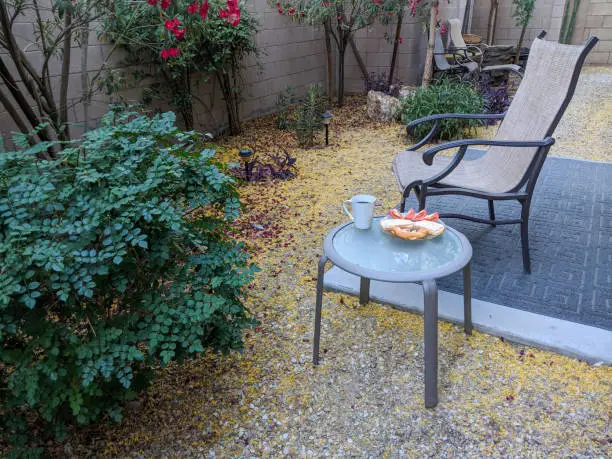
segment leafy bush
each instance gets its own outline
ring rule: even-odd
[[[194,129],[193,107],[196,101],[203,105],[206,110],[211,111],[211,107],[205,105],[205,101],[195,95],[199,85],[208,81],[212,74],[221,89],[227,112],[231,134],[237,134],[240,130],[239,108],[241,82],[240,73],[245,57],[260,55],[254,38],[259,26],[256,17],[246,8],[241,8],[238,23],[230,23],[224,15],[223,0],[206,1],[201,3],[184,0],[140,2],[129,0],[115,0],[113,6],[114,10],[105,21],[105,38],[126,51],[124,61],[125,66],[134,68],[133,75],[143,89],[143,102],[148,105],[161,99],[166,101],[180,114],[187,130]],[[115,89],[109,83],[107,89]]]
[[[508,92],[507,86],[503,84],[497,87],[493,87],[490,75],[486,74],[481,74],[478,83],[478,90],[484,99],[485,113],[497,114],[506,112],[511,102]],[[489,120],[489,124],[496,124],[497,120]]]
[[[366,93],[371,90],[376,91],[382,92],[391,96],[398,97],[400,88],[402,83],[399,79],[395,78],[393,84],[389,86],[388,76],[387,78],[386,72],[379,73],[375,72],[371,72],[369,75],[367,80],[364,79],[364,84]]]
[[[46,432],[60,438],[68,425],[121,419],[121,403],[147,386],[157,366],[183,360],[211,348],[225,352],[242,347],[242,330],[254,322],[241,302],[242,285],[250,281],[255,268],[249,264],[243,247],[224,236],[228,223],[238,215],[240,207],[233,181],[213,160],[213,150],[197,151],[198,135],[177,130],[173,112],[150,118],[136,114],[109,112],[102,120],[102,127],[89,132],[63,150],[61,158],[50,161],[37,160],[36,154],[48,146],[45,142],[24,150],[0,154],[0,303],[0,433],[18,441],[21,428],[37,419]]]
[[[296,158],[291,156],[286,150],[283,149],[279,152],[270,152],[253,156],[249,162],[250,173],[249,176],[250,181],[264,181],[270,179],[275,179],[286,180],[295,178],[296,174]],[[245,166],[239,165],[231,169],[232,174],[242,179],[246,180],[247,178]]]
[[[304,102],[297,107],[295,113],[295,130],[298,141],[301,146],[311,146],[314,142],[314,137],[316,132],[322,129],[323,125],[322,120],[322,115],[325,111],[325,101],[321,84],[310,84],[307,90]]]
[[[400,109],[401,121],[406,124],[417,119],[434,114],[457,113],[482,113],[484,108],[484,99],[472,86],[466,83],[457,83],[445,78],[425,88],[418,88],[406,97],[401,99],[402,104]],[[482,124],[476,120],[465,120],[448,119],[440,121],[440,126],[436,139],[454,139],[462,136],[466,130]],[[422,138],[433,128],[433,122],[427,122],[413,128],[410,135],[416,138]]]
[[[294,96],[293,87],[294,86],[288,85],[286,89],[278,94],[276,105],[277,110],[276,115],[276,124],[278,129],[285,130],[291,128],[290,111],[290,107],[296,103],[295,94]]]

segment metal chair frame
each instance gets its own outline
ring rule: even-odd
[[[442,214],[441,218],[457,218],[490,225],[520,224],[524,272],[531,273],[531,266],[529,248],[529,216],[531,203],[535,186],[546,157],[554,141],[552,135],[572,98],[585,58],[598,41],[597,37],[590,37],[586,43],[577,63],[565,98],[549,129],[543,139],[516,141],[473,139],[458,140],[431,147],[423,151],[423,161],[431,166],[435,156],[439,151],[460,147],[446,168],[433,177],[412,182],[403,191],[399,210],[404,212],[407,198],[414,189],[419,205],[419,210],[424,209],[427,197],[445,195],[461,195],[488,200],[489,220],[461,214]],[[489,193],[474,189],[453,187],[438,183],[455,169],[463,158],[469,146],[538,147],[535,155],[519,184],[515,188],[503,193]],[[439,114],[425,117],[407,124],[407,133],[410,134],[412,128],[420,124],[433,121],[434,125],[428,134],[416,144],[407,150],[416,151],[428,142],[438,132],[440,120],[449,118],[486,120],[495,119],[503,120],[505,114]],[[495,219],[494,201],[517,200],[521,205],[521,218],[502,220]],[[542,31],[538,36],[541,40],[546,34]]]

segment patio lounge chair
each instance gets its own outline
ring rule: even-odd
[[[421,210],[425,207],[427,197],[451,194],[468,196],[488,200],[489,220],[460,214],[445,214],[442,218],[461,218],[494,226],[500,224],[520,224],[524,271],[531,272],[528,239],[528,226],[530,205],[535,185],[547,154],[554,141],[552,135],[571,99],[585,58],[598,41],[597,37],[590,37],[584,46],[565,45],[543,40],[543,31],[532,45],[525,75],[506,114],[443,114],[429,116],[409,123],[407,127],[408,133],[415,126],[425,122],[434,122],[431,131],[419,142],[407,150],[398,153],[393,162],[393,169],[402,196],[400,210],[404,211],[406,200],[414,189]],[[480,120],[497,119],[503,120],[493,140],[467,139],[449,142],[428,148],[421,155],[415,152],[432,138],[438,130],[440,120],[447,118],[476,119]],[[522,207],[520,218],[504,220],[495,220],[494,205],[495,200],[518,200]],[[490,147],[480,158],[467,161],[462,160],[471,147],[477,145]],[[437,153],[452,148],[459,148],[453,157],[437,157]]]
[[[482,50],[479,46],[467,45],[464,40],[461,31],[461,21],[458,19],[449,19],[448,21],[450,38],[452,46],[448,50],[458,57],[459,62],[465,63],[470,62],[477,62],[480,72],[503,71],[513,72],[523,77],[523,70],[521,66],[514,64],[508,64],[494,65],[482,67],[483,60],[486,49]],[[487,47],[481,43],[480,47]]]
[[[437,71],[441,73],[445,73],[457,75],[461,81],[465,77],[471,77],[479,70],[479,64],[468,59],[469,60],[463,59],[463,53],[457,54],[449,50],[446,50],[439,32],[437,30],[434,45],[434,63]],[[455,60],[454,64],[449,63],[447,56],[451,57]]]

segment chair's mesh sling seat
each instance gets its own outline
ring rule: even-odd
[[[551,135],[558,121],[558,117],[571,85],[572,77],[584,47],[560,44],[536,38],[531,48],[524,78],[496,134],[495,139],[504,140],[539,140]],[[446,177],[438,183],[442,185],[482,191],[489,193],[501,193],[515,191],[521,187],[538,148],[491,146],[481,157],[471,160],[464,160]],[[414,181],[431,177],[444,169],[449,163],[451,158],[437,155],[431,167],[423,162],[421,153],[414,151],[401,151],[395,158],[392,166],[401,192]]]

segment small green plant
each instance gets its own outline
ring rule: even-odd
[[[244,247],[225,236],[229,222],[239,215],[240,205],[233,181],[213,159],[214,151],[197,149],[202,139],[195,133],[177,130],[173,112],[150,118],[139,114],[110,112],[102,119],[102,126],[65,147],[59,159],[44,161],[36,157],[49,146],[46,142],[30,147],[24,137],[19,139],[21,151],[0,154],[0,373],[0,434],[11,443],[28,441],[24,434],[33,421],[36,425],[36,443],[43,446],[49,437],[62,438],[67,426],[121,419],[122,402],[134,397],[149,384],[157,367],[194,357],[208,349],[225,352],[242,347],[242,331],[255,323],[242,304],[242,287],[251,280],[255,267],[248,264]]]
[[[301,146],[313,146],[315,134],[322,129],[323,125],[322,120],[322,115],[325,111],[325,100],[321,84],[309,84],[304,102],[297,107],[295,111],[295,130],[298,141]]]
[[[517,47],[514,64],[519,64],[520,53],[526,32],[527,27],[532,17],[535,6],[535,0],[513,0],[514,10],[512,14],[516,21],[516,26],[522,27],[520,36]]]
[[[483,97],[468,83],[457,83],[447,78],[436,80],[436,84],[423,88],[418,88],[412,93],[401,100],[400,114],[402,123],[406,124],[417,119],[430,115],[448,113],[482,113],[485,107]],[[466,120],[448,119],[440,121],[440,128],[436,138],[441,139],[454,139],[462,136],[466,130],[482,124],[477,120]],[[410,134],[416,138],[423,138],[431,129],[434,122],[422,124],[413,128]]]
[[[290,107],[296,103],[294,92],[294,88],[292,85],[288,85],[286,89],[278,94],[276,105],[277,110],[276,115],[276,124],[278,129],[285,130],[289,129],[291,126],[290,113]]]
[[[559,43],[570,44],[572,37],[575,25],[577,13],[580,5],[580,0],[566,0],[560,34]]]

